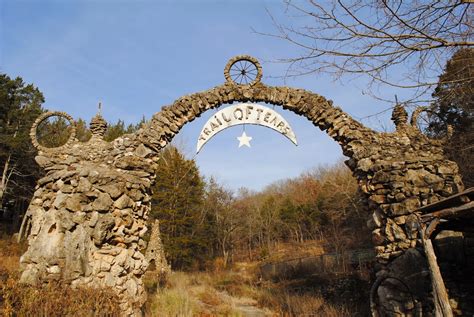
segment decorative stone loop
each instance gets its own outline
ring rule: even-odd
[[[417,107],[413,112],[410,121],[410,123],[413,127],[418,129],[417,122],[418,124],[418,119],[419,115],[423,112],[430,112],[429,108],[427,107]]]
[[[50,111],[45,113],[44,113],[37,118],[33,124],[30,131],[30,135],[32,142],[33,146],[39,150],[44,152],[60,150],[70,146],[74,142],[76,135],[76,124],[73,118],[68,114],[64,112],[54,111]],[[53,147],[49,148],[50,147],[43,146],[38,142],[37,135],[37,130],[39,125],[45,120],[54,116],[62,117],[69,121],[71,129],[69,138],[66,143],[62,145],[57,147]]]
[[[410,120],[410,124],[416,129],[419,130],[418,125],[417,126],[419,116],[422,112],[433,113],[432,109],[428,107],[417,107],[413,112]],[[453,126],[448,124],[446,128],[446,136],[440,140],[446,142],[452,137],[453,133]]]
[[[236,85],[246,85],[251,86],[261,81],[262,75],[262,68],[258,60],[251,56],[247,55],[239,55],[230,59],[226,65],[224,71],[225,78],[227,82]]]

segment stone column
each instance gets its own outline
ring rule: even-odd
[[[368,225],[372,230],[372,239],[376,249],[378,262],[377,273],[378,281],[375,289],[379,304],[379,308],[384,316],[413,316],[418,309],[428,316],[433,311],[430,280],[428,268],[419,234],[419,224],[417,216],[413,212],[420,207],[437,201],[462,190],[463,186],[455,163],[445,158],[442,149],[442,141],[429,139],[415,127],[407,124],[407,112],[400,106],[396,106],[392,117],[397,128],[394,133],[381,134],[379,140],[379,152],[370,157],[368,164],[359,164],[356,171],[362,180],[361,187],[368,196],[370,208],[374,211]]]
[[[155,220],[152,224],[150,239],[146,250],[145,257],[148,262],[153,269],[149,268],[150,274],[158,275],[157,276],[160,283],[164,283],[167,279],[171,271],[171,268],[168,264],[165,255],[160,233],[159,220]]]
[[[21,282],[33,284],[40,283],[50,280],[61,280],[73,286],[108,287],[118,293],[124,315],[141,315],[140,310],[146,299],[146,295],[141,277],[146,270],[148,264],[142,252],[147,247],[143,237],[147,230],[146,223],[150,206],[150,188],[153,178],[155,159],[151,151],[143,146],[137,146],[132,136],[125,136],[110,143],[103,140],[106,124],[100,116],[96,116],[91,123],[92,138],[86,143],[75,142],[70,146],[59,150],[41,148],[36,160],[47,171],[46,176],[40,179],[28,210],[26,217],[31,218],[31,228],[28,233],[28,249],[21,258]]]

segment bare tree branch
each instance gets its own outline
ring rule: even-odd
[[[285,13],[290,19],[290,23],[283,24],[269,12],[271,18],[276,30],[273,34],[259,33],[286,41],[298,49],[295,55],[282,58],[278,61],[289,64],[285,77],[290,77],[322,73],[329,73],[339,80],[348,75],[363,75],[368,77],[371,94],[381,97],[376,89],[384,86],[412,90],[412,96],[408,98],[412,103],[425,98],[438,82],[437,77],[452,54],[460,48],[474,46],[473,33],[473,8],[471,4],[452,0],[439,1],[417,0],[410,1],[396,0],[331,0],[325,1],[309,0],[305,2],[285,0]]]

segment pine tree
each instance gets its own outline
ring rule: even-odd
[[[41,172],[35,161],[34,163],[35,150],[31,143],[29,132],[34,120],[44,111],[41,106],[44,101],[44,98],[41,92],[31,84],[26,85],[21,78],[12,79],[5,74],[0,74],[0,176],[0,208],[4,207],[6,201],[16,206],[20,202],[29,200],[34,189],[35,183]],[[14,210],[17,215],[23,210]]]
[[[81,118],[79,118],[76,123],[76,138],[81,142],[86,142],[90,139],[92,135],[90,131],[86,122]]]
[[[194,160],[188,160],[174,146],[170,146],[162,152],[156,172],[157,178],[153,190],[151,218],[160,219],[160,226],[166,255],[174,269],[188,269],[202,266],[212,252],[212,234],[209,234],[211,223],[207,213],[203,211],[202,205],[204,196],[204,183]]]
[[[124,121],[119,119],[116,124],[112,124],[110,123],[109,122],[107,131],[105,135],[104,140],[109,141],[109,142],[125,134],[130,134],[136,132],[145,123],[145,119],[144,116],[138,124],[130,124],[126,127]]]
[[[445,147],[446,154],[452,159],[458,163],[464,182],[466,186],[474,186],[474,104],[474,49],[468,48],[457,51],[447,64],[444,72],[439,78],[439,82],[433,94],[435,101],[433,104],[434,115],[431,115],[428,130],[433,136],[444,136],[447,130],[447,126],[450,125],[455,129],[451,139]]]

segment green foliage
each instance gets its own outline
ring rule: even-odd
[[[90,139],[92,135],[90,131],[87,126],[88,126],[86,122],[81,118],[79,118],[76,123],[76,138],[81,142],[86,142]]]
[[[129,124],[127,127],[124,122],[124,121],[119,119],[115,124],[109,122],[106,133],[103,140],[110,142],[126,134],[130,134],[135,132],[139,130],[143,125],[146,121],[144,116],[139,123],[135,124]],[[80,118],[76,123],[76,131],[77,129],[76,137],[79,141],[83,142],[87,142],[90,138],[92,136],[91,132],[88,128],[88,124],[84,120]]]
[[[126,127],[124,121],[119,119],[116,124],[112,124],[110,123],[109,122],[107,131],[104,137],[104,140],[109,141],[109,142],[121,136],[126,134],[130,134],[136,132],[145,123],[145,119],[143,117],[142,120],[137,124],[130,124]]]
[[[15,202],[23,200],[28,201],[34,189],[36,179],[41,172],[34,160],[35,150],[31,143],[29,132],[34,120],[44,111],[41,106],[44,101],[44,98],[41,92],[31,84],[26,85],[21,78],[12,79],[5,74],[0,74],[0,185],[0,208],[5,201]]]
[[[50,148],[58,147],[64,145],[68,140],[71,134],[71,128],[68,121],[64,118],[54,116],[42,121],[38,126],[36,136],[39,143],[43,146]]]
[[[474,186],[474,163],[473,159],[474,155],[474,121],[474,48],[465,48],[456,52],[448,62],[444,71],[439,78],[439,82],[433,94],[435,101],[433,105],[434,112],[430,117],[428,132],[435,136],[445,136],[447,130],[447,126],[450,125],[454,128],[454,133],[450,141],[445,147],[446,154],[452,159],[458,163],[465,185],[470,186]]]
[[[201,268],[207,258],[210,251],[210,245],[212,250],[212,241],[213,234],[209,234],[212,228],[208,213],[204,212],[202,206],[204,195],[204,182],[194,161],[188,160],[174,147],[170,146],[162,152],[156,172],[157,180],[153,190],[151,217],[160,220],[160,227],[164,246],[167,257],[173,268],[182,269],[189,269],[196,266]]]
[[[26,86],[21,78],[12,79],[4,74],[0,74],[0,159],[2,164],[10,154],[19,157],[25,152],[31,152],[33,151],[29,137],[29,131],[34,121],[43,111],[41,105],[44,101],[43,95],[37,88],[30,84]]]
[[[455,129],[459,133],[471,130],[474,120],[474,49],[470,48],[458,50],[448,62],[442,75],[440,75],[438,84],[433,95],[435,99],[433,106],[436,112],[432,119],[429,127],[430,131],[436,134],[441,134],[445,132],[448,125],[452,125]]]

